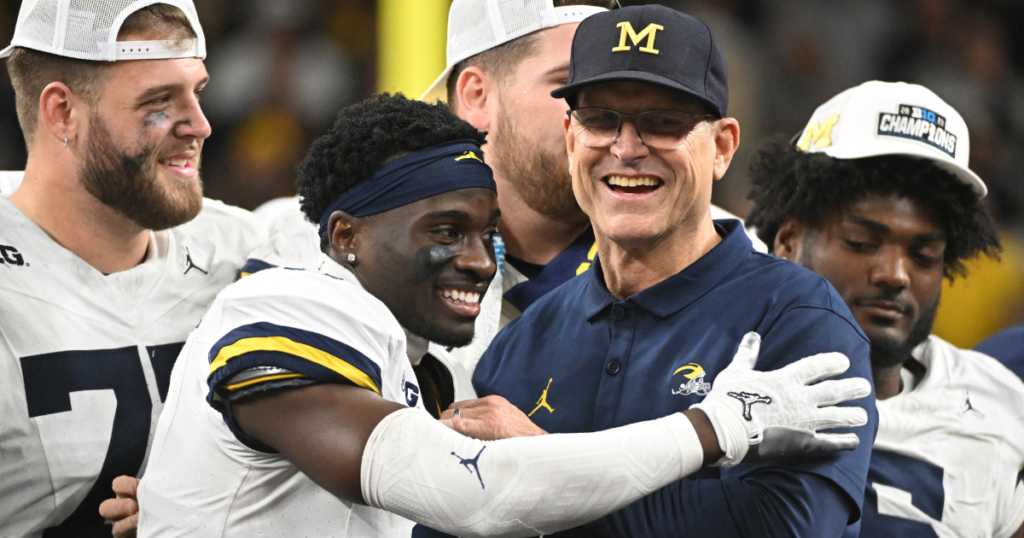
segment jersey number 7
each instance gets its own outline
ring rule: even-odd
[[[99,503],[113,496],[110,483],[119,475],[138,476],[145,456],[149,437],[153,404],[137,345],[118,349],[58,352],[21,358],[29,417],[35,417],[72,411],[70,393],[81,391],[113,390],[117,403],[108,449],[99,475],[85,498],[72,514],[59,525],[43,531],[44,538],[110,536],[110,529],[98,513]],[[175,343],[145,348],[152,367],[161,403],[165,400],[169,385],[171,369],[184,343]]]

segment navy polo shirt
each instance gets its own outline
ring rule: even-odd
[[[723,240],[708,253],[676,275],[622,301],[607,291],[600,264],[546,295],[498,335],[475,369],[473,381],[479,395],[500,394],[527,414],[540,427],[551,433],[591,432],[667,416],[701,401],[719,373],[729,365],[745,332],[756,331],[763,337],[756,370],[775,370],[809,355],[839,350],[850,358],[851,367],[842,377],[871,378],[868,342],[840,296],[824,278],[788,261],[754,251],[738,220],[727,220],[714,223]],[[864,493],[877,416],[874,395],[851,403],[867,408],[870,423],[853,431],[861,438],[859,449],[823,457],[740,465],[724,470],[707,467],[677,485],[684,490],[667,493],[669,514],[641,513],[640,521],[666,516],[673,527],[653,530],[678,534],[698,528],[701,536],[726,536],[748,528],[764,530],[767,522],[721,520],[752,518],[757,510],[773,510],[756,491],[730,495],[719,482],[744,479],[753,475],[775,477],[763,482],[770,488],[776,477],[804,499],[791,508],[812,518],[828,519],[814,504],[816,487],[822,499],[838,499],[835,512],[842,512],[842,525],[857,518]],[[642,533],[625,525],[618,532]],[[672,509],[672,499],[686,501]],[[745,499],[760,506],[743,506]]]

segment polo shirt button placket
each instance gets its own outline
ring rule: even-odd
[[[617,305],[612,308],[612,317],[614,321],[620,321],[624,320],[626,316],[626,312],[624,308]]]

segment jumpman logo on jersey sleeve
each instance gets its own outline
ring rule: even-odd
[[[459,456],[454,452],[450,453],[460,460],[460,464],[466,467],[467,471],[474,475],[474,471],[480,482],[482,489],[486,489],[485,488],[478,466],[478,461],[482,453],[487,448],[484,445],[475,457],[471,459],[465,459]]]

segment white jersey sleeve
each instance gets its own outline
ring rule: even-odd
[[[375,508],[343,502],[315,484],[280,454],[237,430],[221,402],[239,391],[259,390],[297,381],[350,384],[379,394],[387,400],[422,409],[419,385],[406,353],[406,333],[382,303],[356,285],[327,274],[295,269],[275,268],[251,275],[230,286],[218,298],[189,340],[175,369],[165,413],[161,417],[150,462],[140,487],[140,536],[409,536],[412,522]],[[234,376],[266,369],[266,374],[239,380]]]

